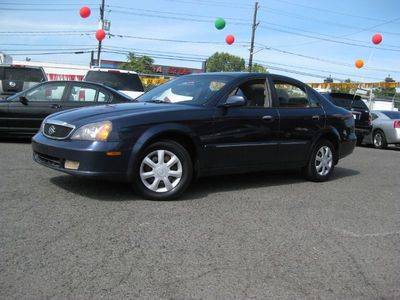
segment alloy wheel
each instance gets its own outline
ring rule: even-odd
[[[169,192],[173,189],[178,185],[182,178],[183,170],[182,164],[178,156],[170,151],[159,149],[161,150],[156,150],[146,155],[142,161],[140,168],[140,177],[143,184],[150,190],[154,192],[161,193]]]
[[[321,176],[326,176],[330,171],[332,167],[333,163],[333,157],[332,150],[327,146],[323,146],[317,151],[315,159],[315,165],[317,173]]]
[[[375,134],[374,137],[373,142],[375,147],[379,148],[382,147],[383,139],[382,134],[381,136],[381,132],[380,134],[379,132]]]

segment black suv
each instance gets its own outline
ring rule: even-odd
[[[346,93],[322,93],[324,96],[337,106],[344,108],[352,112],[353,116],[355,120],[355,130],[357,138],[357,144],[360,146],[365,136],[369,134],[372,130],[371,117],[370,111],[367,105],[363,101],[359,95],[357,95]]]
[[[189,185],[193,177],[276,169],[301,168],[308,179],[315,181],[324,181],[329,179],[339,159],[351,154],[355,146],[354,119],[351,113],[334,105],[301,81],[278,75],[250,73],[207,73],[179,77],[151,90],[132,103],[99,106],[56,113],[43,120],[40,132],[34,136],[32,143],[34,161],[48,167],[74,175],[125,180],[132,183],[136,190],[146,198],[159,199],[169,199],[179,197]]]
[[[42,67],[38,67],[21,65],[0,65],[0,99],[3,99],[22,91],[32,87],[41,82],[47,81],[47,77]]]

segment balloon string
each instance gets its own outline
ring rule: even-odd
[[[364,77],[361,77],[361,81],[359,85],[358,84],[358,88],[354,94],[353,101],[354,103],[355,98],[357,95],[357,90],[361,89],[361,86],[365,79],[365,72],[367,71],[364,71],[363,74]],[[370,52],[369,58],[368,58],[366,66],[367,65],[368,67],[374,55],[375,51],[376,48],[373,48]],[[369,109],[371,105],[371,96],[370,94],[369,105]],[[372,92],[372,87],[371,90],[370,92]]]

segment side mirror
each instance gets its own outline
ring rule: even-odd
[[[232,107],[238,107],[246,105],[246,101],[243,96],[239,96],[235,95],[233,96],[229,96],[224,104],[220,105],[223,107],[227,107],[225,108]]]
[[[25,96],[21,96],[20,95],[19,100],[23,105],[28,105],[28,101],[29,102],[27,98]]]

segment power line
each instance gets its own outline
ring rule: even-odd
[[[344,12],[335,11],[323,8],[316,7],[293,2],[285,0],[273,0],[273,1],[281,3],[285,3],[290,5],[295,6],[301,7],[318,11],[328,12],[329,13],[346,16],[351,17],[359,18],[368,20],[381,22],[386,20],[381,19],[372,17],[359,15],[353,14],[348,13]]]
[[[390,47],[380,47],[378,48],[367,43],[363,41],[346,38],[343,40],[338,40],[336,36],[332,36],[325,34],[313,31],[301,30],[301,31],[297,28],[260,20],[263,24],[267,24],[271,26],[260,25],[261,28],[267,29],[288,34],[305,37],[311,39],[324,41],[334,43],[366,48],[373,49],[378,49],[384,51],[389,51],[400,52],[400,48],[392,45],[387,45]],[[205,20],[201,19],[180,17],[166,16],[144,13],[137,13],[128,11],[112,10],[110,11],[113,12],[140,16],[143,17],[147,17],[167,19],[172,19],[182,21],[198,22],[205,23],[212,22],[212,19]],[[250,26],[250,23],[238,22],[231,22],[231,24],[240,25]],[[207,18],[208,16],[196,15],[199,17]],[[185,14],[174,13],[177,15],[183,15]],[[310,35],[310,34],[316,34],[321,36]],[[158,11],[152,10],[155,14]],[[164,10],[162,13],[166,13]],[[287,29],[281,29],[283,28],[289,28]],[[308,32],[309,34],[303,33]]]
[[[50,52],[32,53],[11,53],[8,55],[19,56],[25,56],[42,55],[50,55],[67,54],[80,54],[89,53],[92,51],[79,50],[77,51],[54,52]]]
[[[285,54],[296,56],[304,58],[321,62],[323,62],[335,65],[340,65],[342,66],[354,68],[354,65],[352,64],[334,60],[311,56],[303,54],[280,49],[263,45],[265,50],[270,50]],[[400,70],[394,70],[386,69],[371,67],[366,66],[364,69],[372,71],[377,71],[381,72],[400,73]],[[261,45],[263,44],[258,44]]]

